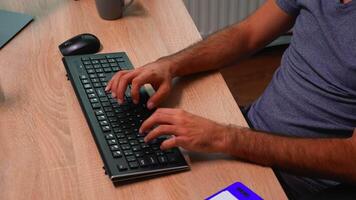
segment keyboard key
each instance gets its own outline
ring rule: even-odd
[[[112,67],[112,70],[115,72],[119,71],[121,69],[118,67]]]
[[[135,152],[142,150],[141,149],[141,147],[137,145],[136,146],[132,146],[132,150]]]
[[[103,126],[109,125],[108,121],[104,120],[105,121],[100,121],[100,125]]]
[[[94,93],[94,89],[86,89],[86,93],[89,94]]]
[[[128,169],[126,165],[122,164],[119,164],[118,167],[119,171],[124,171]]]
[[[95,113],[98,117],[98,115],[103,115],[104,114],[103,110],[99,109],[101,110],[96,110]]]
[[[119,128],[115,128],[112,130],[116,133],[123,133],[123,129]]]
[[[107,82],[108,81],[107,78],[100,78],[100,82]]]
[[[139,165],[137,161],[133,161],[135,162],[129,162],[129,165],[131,169],[135,169],[139,167]]]
[[[95,110],[96,109],[101,108],[101,105],[98,103],[93,103],[92,106]]]
[[[89,84],[85,84],[83,85],[85,89],[89,89],[93,87]]]
[[[110,147],[111,151],[115,151],[119,150],[119,146],[117,145],[113,145],[111,146]]]
[[[146,158],[147,159],[149,164],[151,165],[155,165],[158,164],[157,159],[156,160],[155,156],[151,155]]]
[[[121,151],[113,151],[113,153],[112,153],[114,158],[118,158],[122,157],[122,155]]]
[[[102,88],[97,88],[96,91],[99,97],[106,97],[105,92]]]
[[[104,68],[104,72],[108,73],[112,71],[111,68]]]
[[[86,79],[89,78],[85,75],[80,75],[80,79]]]
[[[96,74],[97,73],[101,73],[104,72],[103,69],[99,68],[100,69],[95,69]]]
[[[92,98],[91,100],[90,98],[90,101],[92,104],[97,103],[100,101],[96,98]]]
[[[164,156],[158,156],[158,159],[159,163],[164,164],[166,164],[168,161],[166,157]]]
[[[94,74],[95,72],[95,70],[93,69],[89,69],[87,70],[88,74]]]
[[[99,64],[99,61],[95,59],[93,59],[92,62],[94,64]]]
[[[96,94],[94,93],[90,94],[88,94],[88,98],[91,98],[89,99],[94,98],[96,97]]]
[[[107,134],[105,137],[105,139],[109,140],[110,139],[114,139],[116,137],[114,135],[110,133],[111,134]]]
[[[128,142],[128,140],[126,139],[120,139],[119,142],[119,144],[127,144]]]
[[[127,139],[130,140],[136,139],[136,136],[133,134],[129,135],[128,134]]]
[[[128,162],[131,162],[136,161],[136,157],[134,156],[127,156],[126,158]]]
[[[103,73],[98,73],[98,77],[101,78],[105,77],[105,74]]]
[[[123,139],[127,137],[121,133],[117,134],[116,133],[116,137],[119,139]]]
[[[136,152],[134,153],[135,157],[139,158],[137,157],[143,157],[144,153],[142,152]]]
[[[111,109],[111,104],[108,102],[104,102],[102,103],[103,107],[110,107]]]
[[[138,145],[139,144],[138,141],[134,140],[130,140],[129,143],[131,146]]]
[[[100,83],[93,83],[93,85],[96,89],[97,88],[99,87],[100,89],[101,85]]]
[[[93,69],[93,65],[85,65],[85,67],[88,71],[88,69]]]
[[[82,61],[86,61],[91,60],[87,57],[82,57],[81,59]]]
[[[102,120],[106,120],[106,119],[105,115],[100,115],[102,116],[97,116],[97,118],[100,122]]]
[[[90,74],[89,77],[90,79],[95,78],[97,78],[97,75],[95,74]]]
[[[116,139],[112,139],[107,141],[109,145],[113,145],[118,143],[117,142]]]
[[[149,147],[149,145],[144,143],[145,144],[141,144],[141,148],[144,149],[150,148]]]
[[[94,83],[99,82],[99,79],[97,78],[93,78],[90,80]]]
[[[83,64],[86,65],[91,65],[91,62],[89,61],[84,61]]]
[[[110,123],[115,122],[117,122],[117,118],[115,117],[110,117],[109,120]]]
[[[146,159],[142,158],[139,158],[137,159],[141,167],[145,167],[148,166],[148,161],[147,163]]]
[[[124,153],[125,156],[128,156],[133,155],[133,152],[130,150],[125,150]]]
[[[111,131],[110,126],[102,126],[102,130],[105,132],[110,131],[110,129]]]
[[[108,62],[106,59],[101,59],[100,62],[102,64],[104,64]]]
[[[89,81],[89,80],[90,79],[82,79],[82,83],[85,84],[91,83]]]
[[[116,122],[112,122],[112,126],[115,127],[119,127],[119,124]],[[112,116],[111,118],[113,118]]]
[[[119,62],[125,62],[125,59],[121,57],[120,58],[116,58],[116,61]]]

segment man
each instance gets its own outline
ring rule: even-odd
[[[174,136],[162,143],[162,149],[180,146],[188,150],[203,152],[222,152],[245,160],[280,169],[303,176],[328,179],[349,183],[356,183],[356,136],[352,136],[356,121],[356,2],[349,0],[269,0],[251,16],[242,22],[219,32],[200,42],[182,51],[131,71],[123,71],[116,74],[109,83],[107,89],[119,102],[123,101],[124,92],[128,84],[132,84],[132,97],[134,102],[139,102],[139,88],[149,82],[157,91],[149,100],[147,106],[151,109],[157,106],[170,93],[173,78],[203,71],[218,69],[233,63],[260,49],[279,35],[293,28],[293,36],[291,44],[284,54],[281,64],[265,92],[249,109],[246,115],[253,129],[230,126],[216,123],[179,109],[159,109],[143,123],[140,132],[148,132],[145,141],[149,141],[161,135],[169,134]],[[282,173],[282,178],[289,185],[293,185],[291,194],[298,197],[307,193],[311,193],[339,183],[324,180],[296,177]]]

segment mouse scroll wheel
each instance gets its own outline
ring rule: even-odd
[[[72,44],[71,42],[66,42],[65,41],[64,46],[68,46]]]

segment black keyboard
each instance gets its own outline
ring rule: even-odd
[[[119,53],[98,54],[92,55],[68,56],[63,58],[63,62],[66,68],[68,75],[89,125],[104,164],[105,172],[113,182],[122,182],[147,177],[180,171],[188,170],[189,167],[179,149],[175,148],[164,151],[160,150],[160,144],[167,137],[159,137],[148,144],[143,141],[144,136],[140,135],[138,131],[143,121],[149,117],[153,112],[146,108],[146,103],[149,97],[148,93],[143,87],[140,92],[140,101],[137,105],[133,103],[130,94],[130,85],[125,92],[125,103],[119,105],[116,99],[112,98],[110,94],[105,92],[105,88],[108,82],[115,73],[121,70],[125,70],[132,69],[132,65],[125,53]]]

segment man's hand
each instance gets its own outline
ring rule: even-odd
[[[204,152],[223,152],[226,145],[227,138],[229,134],[229,127],[219,124],[215,122],[189,113],[180,109],[176,109],[160,108],[149,118],[143,123],[140,129],[140,133],[149,132],[145,138],[145,142],[149,142],[153,139],[163,135],[172,135],[174,136],[164,141],[161,145],[161,149],[168,149],[174,147],[179,146],[191,151]]]
[[[172,64],[169,60],[159,60],[154,62],[133,70],[126,70],[120,71],[114,75],[108,84],[105,90],[107,91],[111,91],[114,98],[117,98],[118,102],[121,103],[124,101],[124,95],[128,84],[131,84],[131,95],[134,103],[138,104],[139,100],[139,91],[142,86],[146,84],[150,83],[157,92],[151,97],[147,103],[147,108],[151,109],[157,106],[169,93],[171,89],[173,76],[170,69]]]

